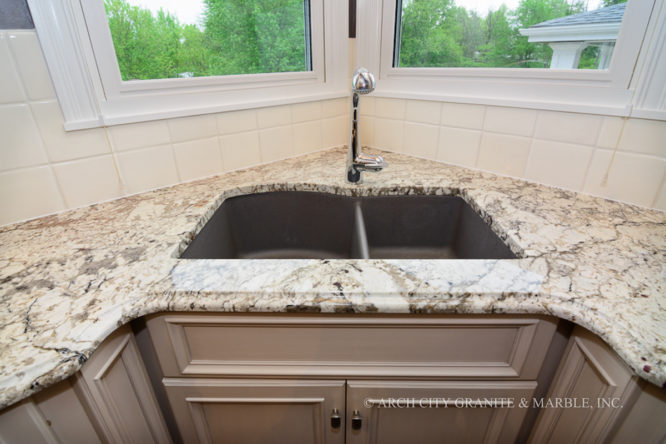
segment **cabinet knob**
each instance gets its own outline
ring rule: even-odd
[[[341,417],[340,417],[338,409],[333,408],[331,416],[331,427],[335,429],[339,428],[341,425]]]
[[[358,410],[354,410],[353,413],[351,425],[353,430],[360,430],[362,426],[362,418]]]

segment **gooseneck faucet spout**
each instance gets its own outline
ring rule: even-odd
[[[359,101],[360,95],[370,94],[375,88],[375,80],[373,75],[364,68],[357,69],[352,78],[352,90],[351,113],[350,133],[347,158],[347,180],[352,183],[359,183],[361,179],[361,171],[370,171],[375,172],[380,171],[388,165],[381,156],[363,154],[360,137],[359,124]]]

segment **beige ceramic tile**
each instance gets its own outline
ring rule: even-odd
[[[525,169],[530,148],[531,139],[529,138],[484,132],[482,136],[479,154],[477,164],[478,168],[500,174],[516,177],[522,177]]]
[[[242,110],[240,111],[233,111],[217,114],[217,122],[219,134],[228,134],[240,132],[245,132],[257,129],[258,128],[256,110]]]
[[[281,106],[256,109],[259,128],[263,129],[287,125],[291,124],[291,110],[289,105]]]
[[[95,156],[110,152],[106,137],[103,128],[98,128],[73,131],[65,131],[63,125],[64,120],[58,103],[54,101],[32,103],[30,105],[50,159],[54,162],[59,162],[81,158]]]
[[[28,97],[32,100],[43,100],[55,98],[55,94],[37,36],[34,31],[19,31],[8,33],[10,47]]]
[[[478,155],[481,136],[481,131],[475,130],[457,128],[441,127],[440,132],[438,148],[437,160],[447,163],[458,165],[471,168],[475,167]]]
[[[538,115],[535,132],[535,138],[593,146],[597,141],[602,121],[600,116],[573,113],[542,111]]]
[[[174,184],[179,182],[178,174],[174,160],[173,151],[171,145],[162,145],[153,147],[121,153],[118,155],[119,165],[122,176],[126,182],[127,188],[129,193],[135,193]]]
[[[360,132],[361,144],[364,146],[375,146],[374,132],[375,124],[375,118],[371,117],[361,117],[359,125],[360,125]],[[346,137],[345,143],[348,143],[350,128],[349,122],[345,127],[343,131]]]
[[[403,152],[404,122],[399,120],[393,120],[381,118],[376,118],[375,123],[374,144],[376,147],[390,151],[399,152]]]
[[[219,146],[218,136],[206,139],[202,139],[179,143],[173,145],[177,165],[181,181],[187,181],[205,177],[221,173],[223,170],[222,158]]]
[[[349,122],[346,116],[339,116],[334,118],[322,119],[322,147],[327,148],[344,145],[348,143],[349,131]],[[365,144],[369,142],[363,140],[363,134],[362,137],[362,143]]]
[[[600,131],[599,137],[597,143],[597,147],[613,149],[618,145],[623,123],[623,119],[619,117],[604,116]]]
[[[402,99],[385,98],[381,97],[374,97],[374,116],[387,119],[404,120],[406,111],[406,100]],[[363,108],[365,97],[361,96],[360,109],[361,116],[365,112]]]
[[[0,32],[0,62],[0,104],[4,103],[23,102],[25,98],[19,76],[8,46],[8,36],[5,32]]]
[[[261,163],[261,156],[258,132],[252,131],[250,132],[238,133],[222,137],[220,137],[220,141],[222,152],[222,157],[225,170],[236,170],[259,164]]]
[[[471,104],[443,103],[442,105],[441,118],[440,123],[445,126],[450,127],[456,127],[472,129],[481,129],[483,126],[485,107],[481,105]]]
[[[637,154],[620,152],[616,153],[611,166],[612,151],[596,149],[587,176],[584,188],[584,192],[595,195],[649,207],[653,204],[662,183],[666,169],[666,161],[654,157]],[[608,170],[607,180],[605,177]]]
[[[366,95],[361,98],[359,106],[361,116],[376,116],[375,112],[376,110],[376,98],[370,94],[370,96]],[[346,112],[351,113],[351,98],[347,99],[348,108]]]
[[[213,114],[204,115],[171,119],[167,121],[168,123],[171,139],[173,143],[200,139],[206,139],[217,135],[217,127],[216,118]]]
[[[322,124],[321,120],[316,120],[316,121],[293,125],[294,143],[294,150],[296,155],[303,154],[319,150],[322,148]]]
[[[507,134],[526,136],[532,136],[537,116],[537,111],[528,109],[488,106],[486,110],[484,121],[484,129],[488,131]]]
[[[666,121],[662,121],[641,119],[629,119],[626,124],[621,138],[619,146],[621,150],[654,155],[662,158],[666,158]]]
[[[437,126],[409,122],[405,122],[404,127],[404,149],[405,153],[418,157],[434,160],[437,155],[437,144],[439,133],[439,127]]]
[[[20,105],[0,105],[0,170],[5,170],[42,164],[48,162],[38,130],[28,106],[23,104]]]
[[[54,176],[48,166],[18,170],[0,174],[0,214],[0,225],[4,225],[12,222],[44,215],[65,209],[64,203],[59,192]]]
[[[345,97],[336,99],[322,101],[322,118],[329,118],[348,114],[350,109],[350,99]]]
[[[262,162],[270,162],[289,157],[294,156],[293,137],[293,131],[291,126],[283,126],[260,131],[259,134]]]
[[[168,126],[166,120],[155,121],[129,124],[114,126],[110,128],[110,134],[113,140],[115,150],[122,151],[137,148],[153,146],[169,143],[170,139]]]
[[[571,190],[580,191],[583,186],[586,172],[594,150],[592,147],[539,140],[534,139],[525,173],[527,179],[549,185],[557,186]]]
[[[431,101],[407,100],[406,115],[405,117],[406,121],[431,124],[435,125],[439,124],[442,106],[441,102]]]
[[[87,205],[122,196],[122,189],[111,154],[63,163],[54,164],[53,168],[64,197],[66,203],[69,208]]]
[[[312,102],[308,102],[296,104],[291,105],[291,114],[292,122],[295,123],[317,120],[321,119],[322,113],[322,105],[320,101],[316,101]]]
[[[654,203],[653,208],[666,212],[666,180],[664,180],[663,182],[662,180],[662,185],[660,190]]]

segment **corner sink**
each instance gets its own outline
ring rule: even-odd
[[[454,196],[398,196],[352,197],[312,192],[272,192],[233,197],[225,200],[183,253],[180,258],[195,259],[297,259],[304,258],[327,259],[351,258],[404,259],[501,259],[516,258],[511,251],[462,198]]]

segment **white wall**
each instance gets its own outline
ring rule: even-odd
[[[62,130],[62,118],[34,30],[0,32],[0,203],[0,225],[280,159],[347,143],[348,101],[343,99],[151,122],[72,132]],[[363,143],[374,147],[535,181],[666,211],[666,122],[636,119],[628,120],[623,131],[621,118],[521,109],[397,99],[387,99],[364,96],[361,101]]]
[[[363,144],[370,146],[523,179],[666,211],[666,122],[631,118],[624,122],[622,118],[605,116],[514,108],[399,99],[377,98],[366,96],[361,99],[361,132]]]

